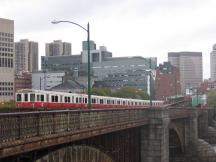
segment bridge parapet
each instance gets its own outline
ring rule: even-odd
[[[148,123],[148,119],[146,113],[147,109],[105,109],[101,110],[68,110],[56,111],[36,112],[14,113],[8,113],[0,114],[0,158],[6,156],[13,155],[19,153],[30,151],[35,149],[39,149],[50,146],[74,141],[90,137],[97,135],[108,133],[120,130],[139,126],[144,125]]]
[[[175,108],[170,108],[169,111],[169,115],[170,119],[175,119],[186,118],[193,117],[193,116],[197,117],[199,111],[197,110],[199,109],[192,108],[190,107],[186,108],[188,107],[184,108],[180,107],[179,108],[177,107]],[[202,112],[201,110],[200,114]]]
[[[0,114],[0,158],[18,154],[61,144],[80,140],[96,136],[130,128],[140,127],[141,139],[141,147],[142,157],[141,161],[145,161],[149,162],[154,161],[168,162],[169,158],[169,122],[181,121],[182,125],[185,126],[182,130],[182,137],[186,140],[181,140],[187,151],[191,143],[195,143],[197,139],[198,125],[197,118],[203,114],[206,110],[202,110],[191,108],[162,108],[140,109],[118,109],[70,110],[34,112],[8,113]],[[201,122],[206,124],[206,121]]]

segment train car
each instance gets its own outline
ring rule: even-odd
[[[38,90],[26,89],[22,89],[24,90],[19,90],[16,94],[16,108],[31,108],[40,109],[45,108],[49,109],[70,108],[80,108],[84,109],[87,108],[88,104],[88,95],[86,94],[68,93],[62,92],[46,91]],[[150,103],[149,100],[132,99],[103,96],[91,95],[91,108],[144,108],[149,107]],[[152,104],[153,107],[158,107],[163,106],[164,102],[162,101],[153,101]]]
[[[172,104],[180,102],[185,100],[185,96],[181,95],[176,95],[178,96],[171,96],[166,98],[166,103],[168,104]]]

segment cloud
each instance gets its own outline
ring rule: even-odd
[[[215,32],[216,24],[215,16],[216,0],[127,0],[77,0],[18,0],[1,0],[0,13],[1,17],[9,18],[15,20],[15,27],[16,39],[27,38],[40,42],[40,54],[44,56],[44,43],[49,42],[55,39],[72,42],[72,47],[75,54],[79,53],[81,49],[81,41],[86,38],[86,33],[68,24],[63,24],[53,25],[50,23],[53,19],[60,20],[70,20],[78,23],[84,26],[90,21],[91,38],[98,44],[107,46],[109,50],[113,52],[114,56],[139,55],[146,57],[151,56],[157,56],[160,62],[167,60],[167,52],[172,51],[183,51],[187,50],[196,51],[202,51],[205,53],[204,60],[209,60],[208,55],[212,46],[215,42],[216,34]],[[210,72],[205,72],[206,77]]]

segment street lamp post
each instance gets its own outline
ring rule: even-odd
[[[87,50],[88,54],[88,107],[90,110],[91,106],[91,79],[90,74],[91,76],[90,72],[91,74],[90,65],[90,30],[89,23],[87,24],[87,28],[84,27],[74,22],[70,21],[57,21],[55,20],[51,22],[52,24],[65,23],[70,23],[75,25],[81,28],[87,32],[87,45],[88,43],[87,47],[88,46]]]
[[[150,101],[150,107],[152,107],[152,86],[151,73],[152,73],[151,68],[151,58],[149,58],[149,70],[150,68],[149,73],[149,91],[150,95],[149,93]]]

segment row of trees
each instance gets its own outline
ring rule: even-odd
[[[0,102],[0,109],[3,108],[15,108],[15,101],[11,100],[11,101],[4,102]]]
[[[109,88],[94,88],[92,89],[92,93],[93,95],[106,96],[116,97],[123,98],[128,98],[139,99],[148,100],[149,98],[148,94],[142,90],[130,87],[123,87],[123,88],[113,91]]]
[[[216,90],[211,90],[208,94],[207,98],[207,102],[210,107],[215,107],[216,109]]]

